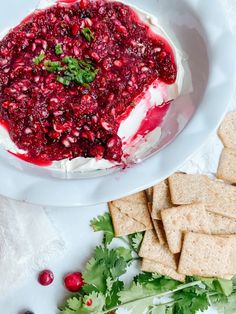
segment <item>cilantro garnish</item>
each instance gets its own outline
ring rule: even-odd
[[[94,35],[90,28],[86,27],[84,28],[83,28],[81,32],[82,32],[83,35],[88,42],[90,42],[95,39]]]
[[[119,238],[118,243],[121,240],[126,243],[126,247],[122,246],[113,248],[108,247],[114,238],[114,233],[110,215],[107,213],[92,220],[91,225],[94,231],[104,231],[104,237],[103,244],[95,249],[93,256],[88,262],[83,273],[83,278],[86,283],[82,288],[81,291],[67,300],[65,305],[61,310],[61,314],[107,314],[121,308],[128,310],[132,314],[155,314],[159,313],[166,314],[195,314],[207,310],[211,304],[221,313],[228,314],[236,314],[236,279],[228,280],[213,278],[188,277],[185,283],[182,283],[167,277],[154,273],[141,273],[134,277],[129,285],[125,285],[121,276],[125,275],[130,264],[137,259],[137,252],[143,237],[143,233],[137,233],[132,235],[127,238]]]
[[[60,61],[53,61],[47,60],[45,61],[44,62],[44,66],[47,71],[52,73],[53,72],[57,72],[62,70],[63,69]]]
[[[38,65],[44,60],[45,56],[45,54],[44,53],[40,53],[38,56],[33,59],[33,63],[37,65]]]
[[[93,219],[90,223],[91,226],[95,232],[99,231],[103,231],[104,233],[104,240],[103,240],[105,245],[110,244],[113,239],[115,236],[113,227],[110,215],[107,213],[106,213],[102,216],[98,216],[98,217]]]
[[[59,55],[63,54],[62,44],[60,43],[56,45],[55,48],[55,52],[58,56]]]
[[[69,86],[71,82],[81,85],[89,89],[89,83],[92,83],[95,79],[98,73],[98,69],[95,68],[91,61],[87,59],[85,60],[78,60],[70,56],[66,56],[62,61],[54,61],[48,60],[44,61],[44,67],[47,71],[52,73],[56,72],[61,74],[57,76],[56,80],[60,83],[66,86]]]

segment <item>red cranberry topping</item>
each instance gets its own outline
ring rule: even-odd
[[[166,41],[152,32],[139,18],[131,8],[119,2],[93,1],[83,0],[72,4],[59,4],[33,14],[27,18],[17,27],[10,32],[0,43],[0,119],[7,125],[11,137],[18,147],[28,152],[25,160],[49,162],[55,160],[70,159],[80,156],[102,158],[120,162],[122,155],[122,141],[117,135],[121,116],[131,109],[132,103],[154,80],[158,79],[168,84],[175,83],[177,71],[172,50]],[[89,84],[80,84],[74,79],[58,78],[58,72],[63,70],[51,71],[51,65],[60,69],[59,62],[64,67],[63,60],[66,56],[78,60],[90,60],[97,72],[93,77],[88,78]],[[45,68],[45,60],[53,62]]]
[[[84,284],[83,277],[82,279],[82,274],[79,272],[73,272],[75,273],[70,273],[64,278],[64,282],[66,289],[72,292],[77,292],[81,289]]]
[[[50,285],[53,281],[54,280],[54,276],[52,272],[53,271],[47,270],[45,270],[41,272],[38,277],[38,281],[41,285],[46,286]]]

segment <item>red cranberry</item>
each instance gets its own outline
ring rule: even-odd
[[[93,302],[92,299],[89,299],[86,303],[87,306],[92,306]]]
[[[66,288],[71,292],[77,292],[81,289],[84,284],[83,277],[82,279],[82,274],[79,272],[73,272],[75,273],[71,273],[67,274],[65,278],[64,279],[64,283]]]
[[[54,278],[54,273],[53,275],[52,271],[48,270],[45,270],[41,272],[38,277],[38,281],[41,285],[46,286],[50,285],[53,282]]]

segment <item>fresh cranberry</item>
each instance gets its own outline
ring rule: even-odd
[[[47,270],[45,270],[41,272],[38,277],[38,280],[41,285],[46,286],[50,285],[53,281],[54,280],[54,276],[52,272],[53,271]]]
[[[89,299],[86,303],[87,306],[92,306],[93,302],[92,299]]]
[[[82,274],[79,272],[73,272],[75,273],[71,273],[67,274],[65,278],[64,279],[64,283],[66,288],[71,292],[77,292],[81,289],[84,284],[83,277],[82,279]]]

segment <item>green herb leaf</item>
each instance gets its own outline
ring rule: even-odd
[[[98,313],[103,313],[103,308],[105,305],[105,296],[101,293],[92,292],[91,294],[87,295],[83,298],[83,304],[82,308],[85,310],[84,313],[95,313],[100,314]],[[81,313],[83,313],[82,311]],[[85,312],[86,311],[88,312]]]
[[[133,234],[129,235],[128,236],[128,237],[130,244],[136,253],[138,253],[144,236],[144,232],[140,232],[136,233]]]
[[[173,295],[173,299],[176,301],[175,308],[177,312],[177,313],[190,314],[194,314],[198,312],[198,311],[202,311],[206,310],[209,306],[209,302],[207,292],[197,286],[189,288],[179,291],[178,291]]]
[[[95,39],[94,35],[90,28],[86,27],[87,28],[83,28],[81,32],[82,32],[83,35],[88,42],[90,42]]]
[[[107,248],[100,246],[95,249],[94,257],[87,263],[85,272],[83,272],[83,277],[86,283],[87,284],[92,285],[97,288],[97,290],[104,293],[107,289],[106,281],[109,276],[113,279],[117,279],[124,274],[126,270],[127,264],[124,259],[124,258],[117,254],[115,249],[110,250]]]
[[[44,66],[47,71],[53,73],[53,72],[57,72],[63,70],[62,65],[61,67],[61,62],[57,61],[53,61],[47,60],[45,61],[44,62]]]
[[[63,54],[62,44],[60,43],[56,45],[55,48],[55,52],[58,56],[59,55]]]
[[[76,297],[72,297],[67,300],[65,305],[61,311],[62,314],[75,314],[77,310],[78,311],[81,308],[82,304],[82,300]]]
[[[90,225],[93,229],[95,232],[102,231],[104,232],[104,244],[106,245],[110,244],[113,239],[115,236],[111,218],[109,213],[105,213],[104,215],[98,217],[91,220]]]
[[[123,282],[118,280],[119,281],[114,282],[106,299],[106,309],[112,309],[114,307],[118,306],[120,303],[119,297],[118,293],[124,288],[124,284]]]
[[[57,81],[62,84],[66,86],[69,86],[71,82],[71,78],[66,76],[62,77],[63,76],[57,76]]]
[[[214,308],[216,308],[219,314],[235,314],[236,312],[236,292],[234,292],[231,296],[218,299],[220,298],[217,296],[212,296],[210,297],[211,303],[212,303]]]
[[[115,249],[116,253],[122,257],[125,261],[126,263],[130,263],[132,260],[132,251],[129,249],[123,247],[119,247]]]
[[[44,53],[40,53],[38,56],[33,59],[33,63],[37,65],[39,65],[45,58],[45,54]]]

